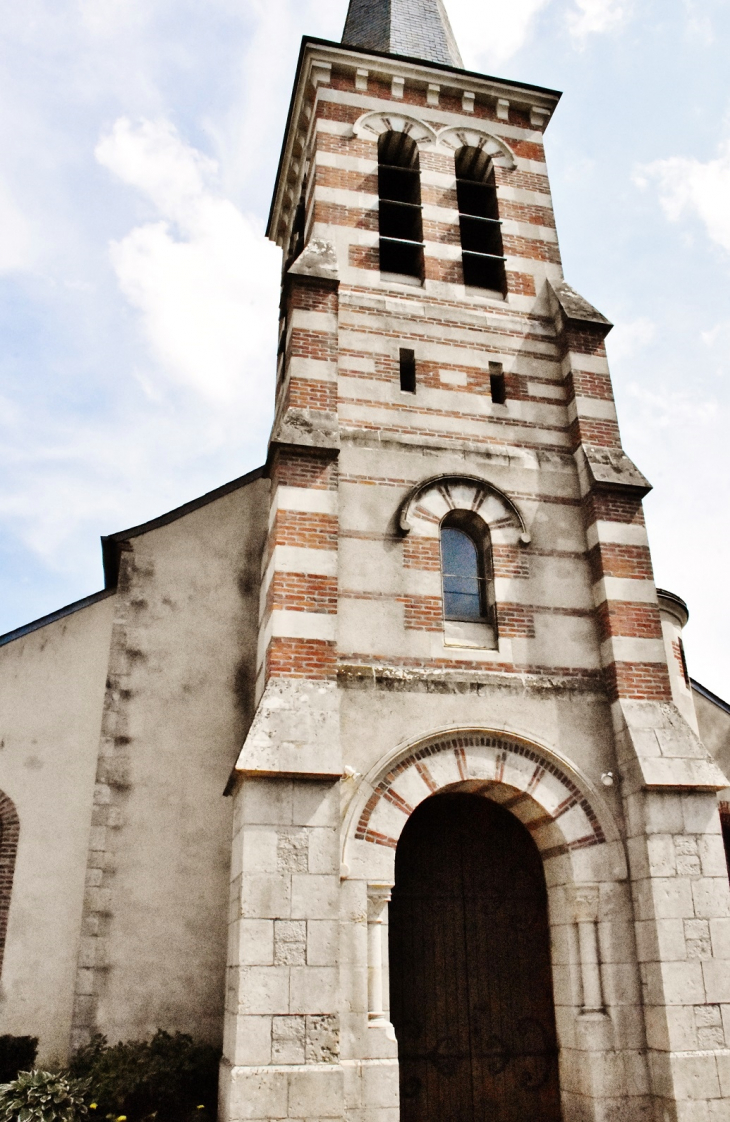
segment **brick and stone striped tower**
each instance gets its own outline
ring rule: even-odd
[[[262,561],[256,714],[236,767],[229,965],[222,1106],[225,1120],[511,1119],[536,1094],[534,1119],[719,1122],[730,1109],[730,896],[715,792],[729,785],[697,739],[689,690],[667,658],[642,509],[649,485],[622,449],[604,343],[611,324],[564,282],[542,139],[558,100],[556,91],[465,72],[441,0],[351,0],[343,44],[304,38],[268,227],[284,258],[275,416],[268,463],[271,488],[268,539]],[[388,930],[388,900],[399,888],[396,854],[402,832],[445,792],[454,800],[480,797],[522,823],[541,857],[546,888],[553,1026],[539,1028],[544,1046],[519,1044],[536,1017],[509,1013],[513,982],[480,1005],[459,998],[446,967],[427,971],[428,996],[402,992],[391,1022],[389,993],[421,952],[426,928]],[[466,978],[509,976],[509,948],[488,945],[488,923],[479,968],[469,959]],[[417,1047],[403,1003],[435,1001],[422,1018],[444,1017],[443,1032]],[[450,1078],[463,1089],[468,1068],[473,1106],[448,1114]],[[455,911],[437,895],[427,911],[446,930]],[[451,1001],[471,1043],[461,1046],[444,1010]]]

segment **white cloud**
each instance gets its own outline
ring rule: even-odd
[[[136,127],[126,118],[120,118],[96,147],[95,155],[99,162],[124,182],[146,194],[160,211],[177,222],[184,224],[192,218],[198,201],[217,173],[216,162],[183,142],[172,125],[165,121],[142,121]]]
[[[271,393],[271,378],[262,378],[262,365],[270,354],[279,271],[279,254],[264,238],[261,222],[245,216],[218,191],[216,162],[184,143],[170,123],[144,121],[137,125],[121,117],[96,148],[97,159],[124,182],[140,191],[156,208],[160,219],[134,228],[126,237],[111,244],[111,259],[124,295],[140,312],[151,350],[168,375],[207,398],[223,402],[247,393],[259,397],[262,390]]]
[[[108,169],[108,207],[116,214],[126,213],[123,183],[138,211],[140,202],[151,217],[107,244],[118,285],[140,329],[138,342],[130,342],[130,316],[120,325],[123,333],[101,344],[102,367],[91,375],[90,392],[50,358],[46,394],[24,393],[22,377],[11,379],[8,396],[0,400],[0,525],[52,572],[73,575],[74,593],[81,595],[98,582],[98,560],[92,544],[97,534],[149,518],[261,462],[272,410],[275,364],[279,253],[264,237],[263,222],[241,212],[221,191],[216,162],[185,142],[167,121],[133,123],[121,117],[96,145],[97,161]],[[54,300],[69,291],[77,318],[84,309],[92,324],[114,321],[106,302],[112,287],[76,279],[66,271],[46,284]],[[103,260],[104,244],[95,249]]]
[[[0,273],[26,269],[32,265],[36,257],[36,247],[31,224],[18,205],[8,186],[0,180],[0,229],[3,233],[0,239]]]
[[[621,0],[575,0],[576,9],[567,13],[567,23],[572,38],[580,45],[584,44],[589,35],[597,33],[606,33],[619,26],[625,19],[627,12],[626,4]]]
[[[481,65],[500,65],[512,58],[528,41],[540,14],[552,4],[555,0],[482,0],[481,4],[472,0],[448,0],[448,12],[467,67],[477,67]],[[607,33],[619,27],[628,16],[632,0],[573,0],[573,6],[564,16],[575,47],[583,47],[590,34]]]
[[[705,225],[709,237],[725,250],[730,253],[730,209],[727,202],[730,197],[730,139],[721,145],[718,157],[705,162],[692,158],[678,156],[652,162],[637,169],[634,178],[638,186],[645,187],[652,183],[656,185],[662,209],[669,220],[675,222],[689,215],[699,217]]]
[[[723,351],[727,354],[727,343],[730,338],[730,324],[726,322],[721,322],[714,325],[713,327],[700,332],[700,337],[705,345],[710,349],[714,348],[720,341],[723,345]]]
[[[151,16],[154,3],[150,0],[145,5],[137,0],[77,0],[79,15],[83,26],[92,34],[102,36],[110,36],[130,25],[140,26]]]
[[[713,398],[701,398],[690,392],[674,390],[657,393],[641,385],[635,383],[629,386],[629,392],[637,405],[643,428],[662,430],[671,429],[674,434],[680,433],[689,426],[698,427],[707,434],[711,431],[719,417],[721,411],[717,401]]]
[[[638,352],[650,344],[656,336],[656,324],[646,317],[639,317],[634,320],[619,320],[611,332],[608,343],[609,353],[612,360],[619,361],[633,357]]]
[[[483,0],[479,3],[469,0],[448,0],[448,13],[467,68],[477,66],[481,59],[493,65],[498,65],[510,59],[524,44],[528,38],[535,20],[541,10],[549,4],[551,0],[512,0],[508,3],[503,0]]]
[[[685,7],[687,14],[687,32],[689,37],[698,41],[704,46],[710,46],[715,40],[714,28],[710,17],[704,8],[706,0],[702,0],[701,4],[697,4],[697,0],[685,0]]]

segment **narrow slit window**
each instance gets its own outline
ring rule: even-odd
[[[506,391],[505,376],[503,372],[501,364],[490,362],[489,366],[490,372],[490,387],[492,402],[496,404],[504,404],[506,401]]]
[[[730,878],[730,812],[721,812],[720,817],[721,817],[722,833],[729,876]]]
[[[402,392],[416,393],[416,369],[415,354],[413,350],[401,348],[399,356],[400,380],[400,388]]]
[[[287,337],[287,327],[288,321],[286,312],[283,312],[280,317],[279,324],[279,337],[277,351],[277,358],[278,380],[283,381],[285,370],[285,357]]]
[[[441,543],[444,619],[448,620],[473,623],[492,623],[494,612],[492,591],[489,536],[487,528],[478,517],[467,511],[454,511],[443,521],[441,529]]]
[[[465,146],[458,151],[456,158],[457,192],[464,281],[466,285],[499,292],[504,295],[506,291],[505,261],[499,213],[494,168],[490,157],[480,148]]]
[[[379,160],[378,180],[379,198],[379,247],[381,272],[404,275],[423,279],[424,269],[423,236],[419,159],[417,144],[406,133],[388,132],[380,137],[378,148]]]
[[[304,247],[304,241],[306,221],[306,178],[303,183],[300,198],[295,213],[290,236],[289,249],[286,259],[286,269],[298,258]]]

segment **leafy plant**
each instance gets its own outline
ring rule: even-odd
[[[72,1076],[89,1080],[97,1106],[94,1112],[99,1119],[125,1117],[130,1122],[143,1122],[154,1117],[155,1122],[180,1122],[193,1117],[199,1122],[215,1118],[219,1051],[208,1045],[196,1043],[185,1033],[170,1034],[160,1029],[150,1041],[131,1041],[109,1046],[105,1037],[97,1035],[73,1056],[69,1069]]]
[[[88,1082],[71,1078],[64,1074],[35,1070],[20,1072],[15,1080],[0,1087],[0,1122],[77,1122],[88,1117],[88,1108],[86,1104],[89,1088]]]
[[[7,1034],[0,1036],[0,1084],[6,1084],[15,1079],[20,1071],[27,1071],[33,1067],[37,1051],[38,1038],[29,1036],[16,1036]]]

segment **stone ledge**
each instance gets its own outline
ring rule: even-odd
[[[317,779],[339,780],[343,772],[339,730],[339,701],[337,685],[332,682],[315,682],[299,679],[273,679],[268,682],[236,764],[235,772],[244,775],[290,777],[306,777]]]

